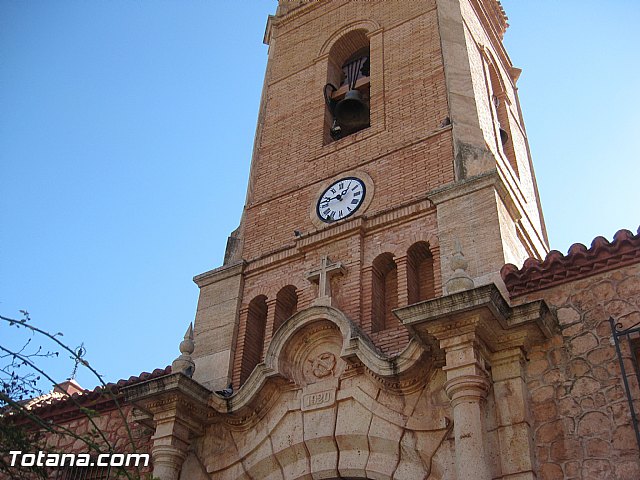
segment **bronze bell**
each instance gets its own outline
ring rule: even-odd
[[[333,113],[338,124],[348,129],[356,129],[363,128],[369,125],[369,108],[362,98],[360,91],[353,89],[347,92],[344,98],[335,105]]]
[[[509,135],[508,135],[507,131],[500,127],[499,130],[501,141],[502,145],[505,146],[509,139]]]

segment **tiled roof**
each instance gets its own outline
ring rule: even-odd
[[[597,237],[593,240],[589,249],[585,245],[577,243],[571,246],[566,256],[555,250],[550,251],[543,261],[531,258],[527,259],[520,269],[511,264],[504,265],[501,270],[501,275],[511,296],[514,297],[593,275],[624,266],[640,262],[640,227],[635,235],[630,230],[620,230],[615,234],[612,242],[601,236]]]
[[[107,409],[113,406],[115,400],[122,400],[120,392],[122,388],[166,375],[171,374],[171,366],[162,369],[155,369],[152,373],[144,372],[137,376],[132,376],[127,379],[122,379],[115,383],[109,383],[105,386],[98,386],[92,390],[86,390],[69,395],[59,393],[51,394],[47,394],[32,400],[29,409],[40,417],[53,417],[68,418],[77,417],[78,414],[85,415],[80,411],[80,407],[90,407],[96,410],[103,409]]]

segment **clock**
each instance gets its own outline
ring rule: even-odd
[[[365,199],[366,193],[366,187],[364,181],[356,177],[345,177],[336,181],[323,191],[317,202],[316,209],[317,216],[323,223],[332,223],[349,217],[354,214],[362,205]]]

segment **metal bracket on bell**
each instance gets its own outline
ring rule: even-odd
[[[337,102],[332,98],[332,94],[336,91],[337,91],[337,87],[330,83],[327,83],[324,87],[323,91],[325,102],[331,113],[333,114],[335,107],[335,106]],[[332,90],[330,94],[329,92],[328,94],[327,89],[329,86]]]
[[[333,139],[336,140],[340,138],[342,134],[342,128],[338,123],[335,116],[335,108],[338,102],[332,98],[332,94],[337,91],[337,87],[330,83],[327,83],[324,88],[323,91],[325,102],[333,118],[332,124],[330,128],[330,134]],[[331,88],[331,93],[327,92],[328,88]]]

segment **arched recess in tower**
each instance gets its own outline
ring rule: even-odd
[[[399,322],[393,314],[392,310],[398,307],[398,283],[397,266],[391,253],[383,253],[377,257],[373,262],[372,269],[372,289],[371,293],[372,297],[372,332],[378,332],[396,326]]]
[[[412,245],[407,252],[407,273],[408,303],[411,304],[435,298],[436,294],[435,287],[434,259],[428,244],[423,240]]]
[[[370,46],[366,31],[362,29],[356,29],[346,33],[334,43],[329,51],[327,69],[327,81],[324,92],[327,107],[325,111],[324,133],[323,137],[326,144],[352,134],[370,125]]]
[[[491,99],[496,114],[499,149],[501,148],[506,158],[513,169],[515,174],[519,177],[519,171],[513,141],[509,116],[508,98],[504,87],[497,70],[494,64],[490,62],[488,64],[491,93]]]
[[[286,320],[296,313],[297,309],[298,299],[296,289],[293,285],[288,285],[279,290],[276,298],[273,331],[275,332]]]
[[[251,300],[248,306],[245,333],[242,348],[242,358],[240,370],[240,384],[244,383],[255,367],[261,360],[264,343],[267,314],[268,307],[266,301],[268,297],[260,295]]]

